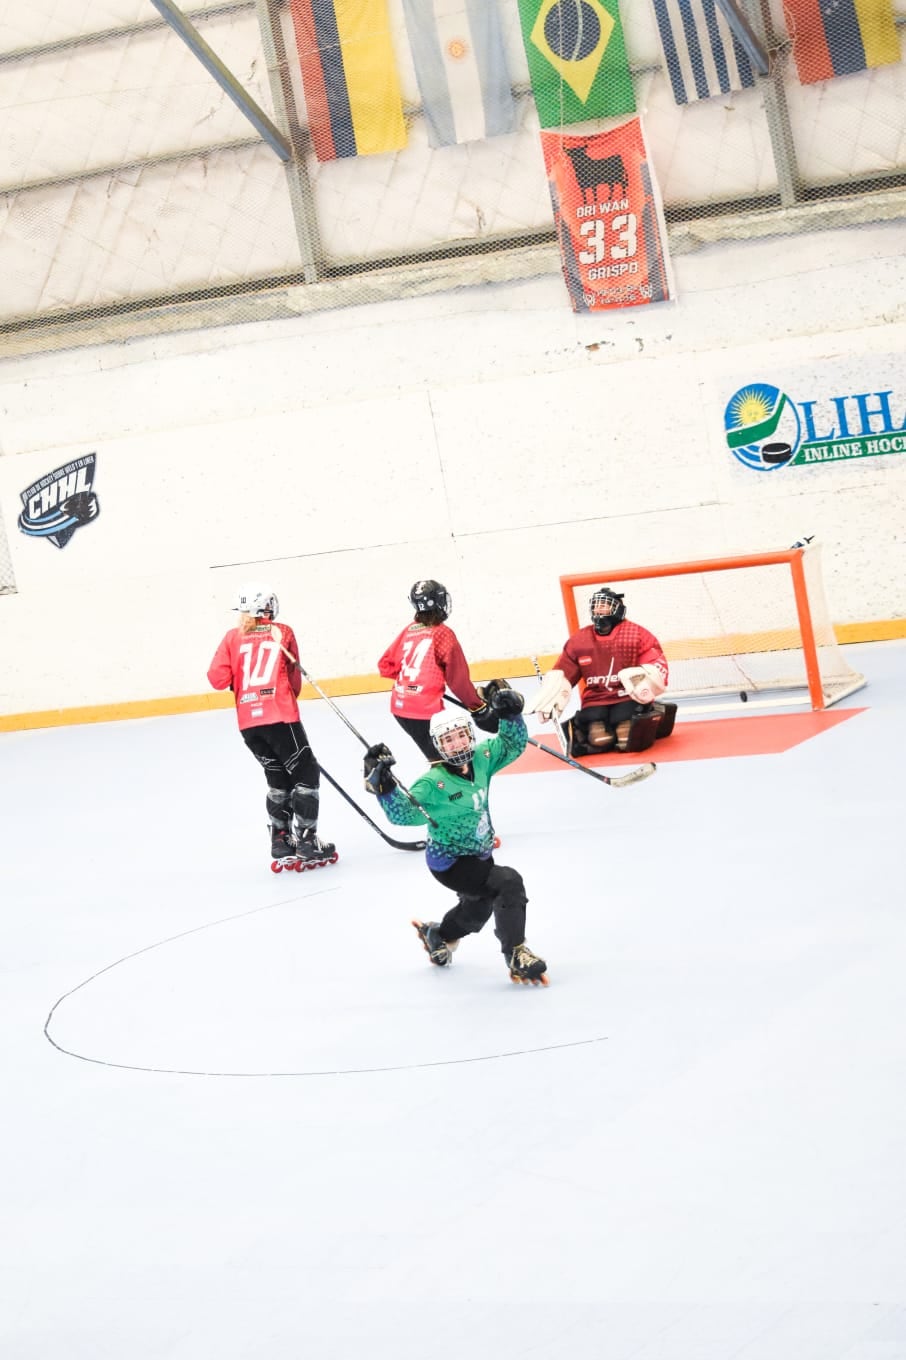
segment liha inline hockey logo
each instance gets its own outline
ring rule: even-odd
[[[93,452],[82,456],[46,474],[19,494],[24,508],[18,519],[18,527],[26,536],[45,538],[59,549],[64,548],[77,530],[97,519],[99,512],[99,502],[93,490],[97,455]]]
[[[841,395],[797,402],[779,388],[768,383],[752,383],[736,392],[727,404],[724,415],[725,436],[730,453],[745,466],[756,471],[770,472],[785,468],[906,452],[906,410],[892,390]]]

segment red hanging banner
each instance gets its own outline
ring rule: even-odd
[[[640,119],[634,118],[613,130],[591,135],[565,136],[558,132],[541,132],[541,138],[566,284],[575,311],[596,311],[670,300],[674,295],[666,249],[666,236],[659,198],[648,161]]]

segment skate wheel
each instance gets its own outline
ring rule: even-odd
[[[493,849],[499,849],[501,845],[501,841],[499,836],[495,836],[493,843]]]
[[[338,853],[334,853],[327,861],[328,864],[333,864],[337,863],[339,858]]]
[[[273,861],[270,866],[273,873],[277,874],[281,872],[283,866],[279,863],[277,861]]]

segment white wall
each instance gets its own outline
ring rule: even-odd
[[[560,275],[256,324],[0,362],[0,502],[18,590],[0,598],[0,714],[205,692],[205,667],[230,618],[233,588],[249,576],[271,582],[300,637],[307,669],[320,678],[372,672],[379,652],[410,615],[406,595],[413,579],[428,575],[443,579],[455,597],[454,624],[472,661],[555,651],[565,635],[557,575],[600,567],[785,548],[806,531],[824,541],[827,591],[837,623],[905,616],[906,455],[896,454],[765,474],[744,469],[727,451],[722,421],[727,399],[748,381],[772,381],[798,400],[888,389],[898,422],[906,425],[906,226],[901,222],[706,249],[675,260],[679,303],[596,317],[573,316]],[[100,515],[61,550],[17,530],[21,491],[48,471],[95,450]]]

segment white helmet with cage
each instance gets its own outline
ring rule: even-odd
[[[465,714],[456,714],[443,710],[431,716],[428,734],[445,764],[462,766],[470,764],[476,746],[477,736],[471,721]]]
[[[276,594],[267,587],[259,584],[250,584],[240,588],[237,595],[237,601],[234,607],[235,611],[257,618],[268,616],[272,619],[277,617],[279,606]]]

